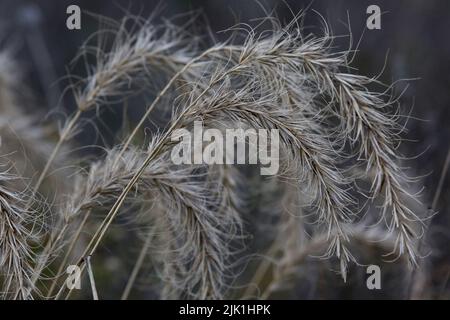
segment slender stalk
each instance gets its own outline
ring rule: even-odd
[[[138,258],[134,266],[131,274],[128,280],[125,288],[121,296],[121,300],[127,300],[131,291],[132,287],[133,287],[138,274],[142,266],[149,248],[151,243],[151,241],[153,238],[153,233],[151,230],[147,236],[144,245],[141,250],[139,254]]]
[[[436,191],[433,198],[432,205],[432,210],[435,211],[437,207],[438,203],[442,190],[445,179],[447,177],[447,173],[450,165],[450,149],[449,147],[444,165],[440,178]]]
[[[98,297],[97,289],[96,288],[95,281],[92,269],[91,262],[90,263],[91,256],[87,256],[86,258],[86,262],[89,278],[90,281],[93,298],[93,300],[99,300]]]

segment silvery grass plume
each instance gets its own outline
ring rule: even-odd
[[[222,186],[208,182],[208,171],[203,167],[194,168],[190,167],[181,168],[172,165],[167,154],[163,154],[149,165],[132,191],[132,196],[127,202],[135,206],[147,202],[152,203],[151,208],[161,205],[159,209],[151,209],[148,213],[150,221],[159,221],[156,225],[156,233],[164,235],[166,241],[155,249],[164,262],[163,270],[178,270],[164,275],[170,288],[171,295],[202,298],[219,296],[226,267],[225,259],[227,255],[227,238],[239,223],[236,216],[219,211],[222,206],[221,194],[218,189]],[[143,161],[148,151],[131,148],[117,158],[121,149],[116,148],[109,151],[104,159],[92,164],[86,174],[80,174],[76,181],[74,192],[61,212],[66,218],[67,224],[76,219],[75,228],[84,221],[83,216],[93,210],[98,211],[109,207],[119,195]],[[68,231],[60,244],[64,247],[64,242],[73,241],[73,232]],[[167,235],[173,235],[168,240]]]
[[[196,41],[189,39],[181,27],[177,27],[170,23],[159,25],[154,25],[151,20],[145,20],[134,17],[126,17],[117,23],[106,18],[100,19],[103,23],[103,28],[86,42],[75,61],[84,61],[86,68],[87,76],[80,78],[75,77],[72,87],[77,107],[75,113],[69,116],[62,128],[58,142],[40,175],[34,188],[38,188],[48,173],[49,167],[65,142],[70,139],[78,132],[80,117],[87,111],[95,109],[99,112],[101,107],[122,101],[133,92],[132,86],[144,81],[149,82],[155,74],[162,72],[176,73],[190,58],[191,52],[196,46]],[[95,47],[90,43],[96,39]],[[90,65],[93,58],[94,63]]]
[[[396,151],[402,129],[399,121],[402,117],[398,113],[398,101],[390,96],[388,89],[380,93],[370,91],[367,87],[380,84],[377,80],[350,72],[351,51],[335,52],[331,49],[333,38],[326,28],[323,37],[303,35],[297,23],[295,21],[283,28],[274,23],[274,31],[257,36],[251,29],[244,45],[229,49],[234,63],[248,62],[252,64],[252,71],[258,73],[257,81],[274,92],[278,91],[281,102],[278,108],[298,108],[303,112],[303,117],[323,131],[329,133],[333,141],[333,151],[346,157],[356,153],[358,161],[366,163],[367,169],[375,173],[371,193],[372,199],[379,196],[383,199],[382,216],[387,222],[389,230],[397,236],[396,249],[392,254],[406,254],[414,266],[417,256],[415,239],[420,235],[421,219],[407,207],[403,199],[416,196],[408,193],[405,187],[408,181],[398,163],[400,157]],[[342,155],[343,148],[348,141],[354,150]],[[329,121],[333,118],[337,118],[340,124],[337,128]],[[245,69],[241,67],[239,71],[245,75]]]
[[[87,76],[74,86],[77,105],[81,111],[102,106],[114,101],[121,101],[127,96],[127,90],[131,89],[132,83],[136,83],[137,79],[152,80],[148,78],[161,72],[174,73],[184,66],[192,57],[197,45],[195,39],[188,38],[184,26],[177,27],[169,22],[159,25],[153,24],[151,20],[144,20],[139,18],[127,17],[118,22],[105,21],[104,25],[96,39],[98,43],[91,47],[91,41],[85,44],[81,52],[82,56],[78,58],[88,63],[91,56],[95,59],[95,68],[86,65]],[[109,33],[114,34],[111,45],[111,37],[105,36]]]
[[[25,205],[28,200],[23,194],[7,189],[5,184],[13,179],[18,178],[5,172],[0,173],[0,280],[1,288],[0,292],[3,298],[13,298],[16,292],[18,292],[17,298],[22,299],[27,298],[27,292],[33,272],[33,267],[34,255],[32,243],[37,243],[38,239],[37,230],[41,227],[36,212],[25,210]]]
[[[258,37],[250,30],[244,46],[233,48],[236,61],[251,60],[260,71],[262,80],[268,81],[268,87],[275,89],[283,86],[286,92],[285,97],[289,106],[302,108],[303,112],[317,121],[325,121],[334,115],[340,122],[340,128],[331,127],[323,129],[333,133],[338,144],[335,149],[348,142],[354,147],[360,161],[366,161],[367,169],[375,172],[372,188],[372,197],[382,196],[384,200],[382,214],[389,225],[389,229],[397,235],[397,254],[408,254],[412,264],[416,264],[415,240],[420,233],[420,218],[407,208],[400,199],[406,196],[415,197],[407,192],[405,185],[408,181],[398,163],[399,156],[396,150],[402,129],[399,122],[401,115],[390,112],[396,112],[397,100],[389,96],[389,90],[380,93],[370,91],[367,86],[380,84],[377,80],[349,72],[352,51],[335,52],[331,50],[333,38],[326,29],[323,37],[302,35],[299,25],[294,21],[283,29],[275,23],[275,31],[267,36]],[[306,94],[311,94],[315,98],[321,98],[325,101],[324,105],[316,103],[302,103]]]
[[[347,262],[354,259],[344,245],[348,240],[346,234],[342,232],[341,223],[350,221],[351,214],[348,208],[352,201],[346,190],[346,184],[343,174],[337,169],[338,165],[333,147],[327,138],[327,133],[312,121],[306,117],[300,108],[291,108],[283,106],[283,102],[280,98],[286,91],[270,91],[262,79],[262,75],[255,71],[252,65],[253,59],[240,61],[235,65],[214,69],[206,89],[197,97],[189,97],[187,107],[180,106],[179,114],[174,114],[175,122],[191,123],[196,119],[202,119],[207,125],[209,121],[215,122],[226,121],[239,127],[242,123],[252,128],[277,129],[280,134],[280,140],[284,156],[280,159],[285,166],[282,171],[281,176],[287,176],[294,173],[294,181],[305,183],[305,190],[308,190],[318,214],[318,223],[325,226],[331,235],[331,230],[337,230],[330,242],[329,254],[336,254],[340,259],[344,275]],[[242,87],[236,87],[236,83],[242,83]]]

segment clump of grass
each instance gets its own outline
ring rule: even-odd
[[[359,75],[350,68],[352,51],[337,52],[332,49],[333,37],[326,28],[322,36],[303,33],[299,17],[284,27],[271,18],[272,30],[261,32],[239,26],[231,29],[230,39],[223,43],[212,41],[210,48],[202,48],[197,37],[170,23],[158,25],[140,18],[125,18],[117,24],[105,19],[96,48],[86,44],[79,56],[85,58],[87,75],[73,83],[76,112],[69,117],[44,165],[36,171],[38,179],[32,186],[32,196],[36,196],[61,150],[82,126],[81,118],[87,111],[123,103],[132,94],[153,90],[148,79],[164,74],[168,81],[154,93],[154,100],[122,143],[106,150],[101,160],[88,163],[80,172],[69,177],[70,191],[57,200],[60,205],[52,207],[54,221],[35,260],[32,252],[27,250],[29,241],[20,226],[29,220],[30,205],[2,188],[0,194],[5,220],[0,239],[12,257],[2,265],[12,266],[13,280],[2,282],[3,288],[15,290],[14,298],[48,297],[70,297],[72,291],[65,287],[62,275],[68,263],[77,264],[84,272],[87,257],[94,259],[118,215],[136,216],[137,208],[145,208],[144,226],[153,231],[144,242],[122,297],[128,297],[148,251],[161,282],[159,294],[163,298],[185,298],[216,299],[225,297],[235,278],[235,255],[244,249],[236,247],[243,238],[247,216],[244,196],[239,188],[242,173],[230,166],[174,166],[169,157],[173,144],[170,136],[178,129],[192,130],[194,121],[201,120],[206,127],[223,129],[230,127],[279,130],[281,146],[281,170],[273,179],[286,182],[296,190],[289,199],[289,205],[299,202],[314,215],[310,228],[316,235],[310,243],[314,250],[309,250],[307,245],[298,253],[286,242],[287,264],[299,260],[319,247],[324,257],[337,258],[341,275],[345,282],[349,263],[358,261],[349,249],[357,237],[366,242],[373,239],[361,229],[371,227],[357,214],[365,208],[354,199],[359,193],[382,202],[381,215],[387,226],[376,228],[376,241],[386,237],[392,254],[408,257],[412,264],[417,264],[416,242],[421,226],[419,215],[413,212],[405,199],[408,193],[396,149],[401,133],[396,99],[390,97],[388,88],[379,93],[368,88],[380,84],[378,80]],[[132,146],[137,136],[154,112],[169,115],[164,125],[145,142],[146,147]],[[296,236],[306,232],[303,208],[293,205],[290,211],[298,211],[288,219],[288,229],[279,228],[278,233]],[[366,193],[356,187],[357,178],[349,173],[365,165],[362,178],[373,177],[371,191]],[[284,266],[264,296],[268,296],[284,273],[289,274],[293,269]],[[75,249],[83,236],[85,240],[80,251]],[[38,291],[41,282],[49,289]],[[142,86],[138,90],[133,87],[137,82]],[[13,227],[21,232],[10,232]]]

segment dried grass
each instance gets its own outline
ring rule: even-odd
[[[325,26],[323,35],[303,35],[300,17],[283,27],[274,19],[268,18],[274,28],[261,33],[239,25],[231,29],[230,41],[215,44],[203,51],[198,38],[185,31],[189,24],[178,28],[169,22],[161,25],[139,18],[125,18],[118,24],[104,18],[101,31],[92,37],[98,41],[94,47],[89,40],[79,56],[85,60],[87,75],[73,82],[72,88],[77,109],[67,120],[51,152],[39,153],[39,157],[46,157],[45,164],[34,167],[39,179],[32,186],[32,197],[36,196],[45,179],[55,175],[50,171],[62,150],[82,127],[81,118],[88,110],[106,107],[114,103],[121,104],[131,95],[154,88],[150,85],[152,77],[164,74],[168,80],[163,88],[155,92],[155,99],[122,144],[106,150],[102,159],[87,164],[84,169],[69,177],[70,190],[58,198],[58,206],[53,207],[53,224],[41,246],[37,260],[29,246],[30,205],[16,194],[1,188],[0,247],[2,251],[0,267],[13,276],[5,277],[2,286],[7,298],[13,289],[15,298],[50,297],[69,297],[72,291],[64,287],[62,272],[69,261],[86,269],[86,256],[95,259],[98,250],[116,217],[121,214],[138,219],[137,208],[145,208],[143,224],[155,229],[139,256],[131,284],[140,270],[144,254],[149,251],[162,283],[160,293],[162,298],[187,298],[216,299],[226,297],[234,277],[234,256],[243,248],[236,248],[245,230],[246,206],[239,184],[243,178],[238,170],[229,166],[174,166],[170,160],[171,134],[181,127],[191,131],[194,121],[201,119],[206,127],[224,129],[229,127],[279,130],[281,146],[281,170],[275,178],[296,187],[295,197],[288,201],[291,205],[300,194],[302,205],[314,214],[311,225],[316,235],[310,244],[313,248],[326,247],[322,257],[337,257],[341,276],[345,281],[349,262],[357,262],[349,247],[358,236],[366,241],[370,234],[365,231],[370,225],[361,226],[360,212],[365,206],[354,199],[360,193],[383,204],[379,215],[386,225],[375,226],[377,239],[386,238],[392,255],[409,258],[412,264],[417,264],[417,242],[422,226],[419,214],[411,210],[407,198],[409,194],[397,149],[401,132],[398,102],[378,80],[359,75],[351,67],[352,50],[337,52],[333,48],[333,37]],[[131,145],[153,111],[171,115],[165,126],[152,136],[146,148]],[[11,87],[16,83],[0,77],[0,109],[5,114],[12,103]],[[20,137],[32,149],[47,140],[26,123]],[[290,216],[288,229],[279,233],[297,236],[305,231],[302,218]],[[297,264],[312,250],[305,248],[295,253],[282,236],[289,255],[286,261]],[[371,191],[366,193],[356,187],[356,179],[373,177]],[[74,249],[83,232],[88,233],[86,246],[78,253]],[[50,290],[44,292],[35,289],[35,285],[51,280]],[[357,177],[349,173],[362,166],[366,169]],[[277,285],[277,279],[263,296],[267,297]],[[374,93],[370,88],[375,85],[385,89]],[[293,205],[298,217],[305,212]],[[95,275],[95,264],[90,277]]]

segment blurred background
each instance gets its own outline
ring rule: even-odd
[[[316,10],[325,18],[336,35],[348,34],[349,26],[356,43],[360,40],[359,50],[353,65],[363,74],[374,77],[384,69],[380,79],[387,84],[400,79],[411,79],[397,86],[398,94],[407,88],[402,97],[403,112],[412,114],[407,124],[406,142],[401,146],[403,154],[412,158],[408,163],[412,175],[423,176],[424,192],[424,206],[430,207],[439,182],[450,145],[450,2],[443,0],[426,1],[414,0],[378,1],[354,0],[350,1],[300,0],[279,1],[275,0],[256,1],[242,0],[172,0],[168,1],[52,0],[31,1],[21,0],[0,0],[0,43],[12,44],[16,57],[23,69],[25,85],[28,89],[24,94],[31,100],[34,109],[28,111],[42,114],[43,122],[50,109],[61,108],[66,112],[75,109],[71,97],[60,98],[67,83],[61,80],[67,73],[67,68],[83,41],[99,27],[95,20],[83,14],[81,30],[67,30],[66,25],[66,8],[72,4],[78,5],[82,10],[118,19],[127,12],[148,16],[157,12],[156,20],[167,18],[192,10],[200,10],[202,21],[207,21],[213,33],[223,30],[239,22],[255,25],[255,19],[266,16],[264,8],[269,11],[273,10],[282,21],[288,21],[303,8],[308,7],[311,13],[306,19],[306,25],[319,25],[320,21],[312,11]],[[427,246],[433,250],[427,252],[426,267],[430,276],[426,280],[427,294],[423,297],[436,298],[449,298],[450,252],[448,245],[450,238],[450,179],[444,179],[442,187],[442,192],[435,209],[438,213],[432,218],[426,240]],[[288,295],[289,298],[361,298],[365,297],[384,298],[402,298],[395,292],[395,272],[381,293],[368,293],[363,284],[353,286],[349,284],[326,290],[326,276],[319,281],[316,290],[300,288],[297,295]],[[367,7],[373,4],[379,5],[382,12],[380,31],[366,29]],[[108,144],[108,132],[103,132],[101,142],[94,129],[87,128],[78,137],[83,144]],[[101,118],[113,134],[121,122],[120,115],[106,112]],[[348,43],[348,39],[336,42],[344,46]],[[83,74],[77,67],[71,73]],[[218,40],[224,35],[217,33]]]

